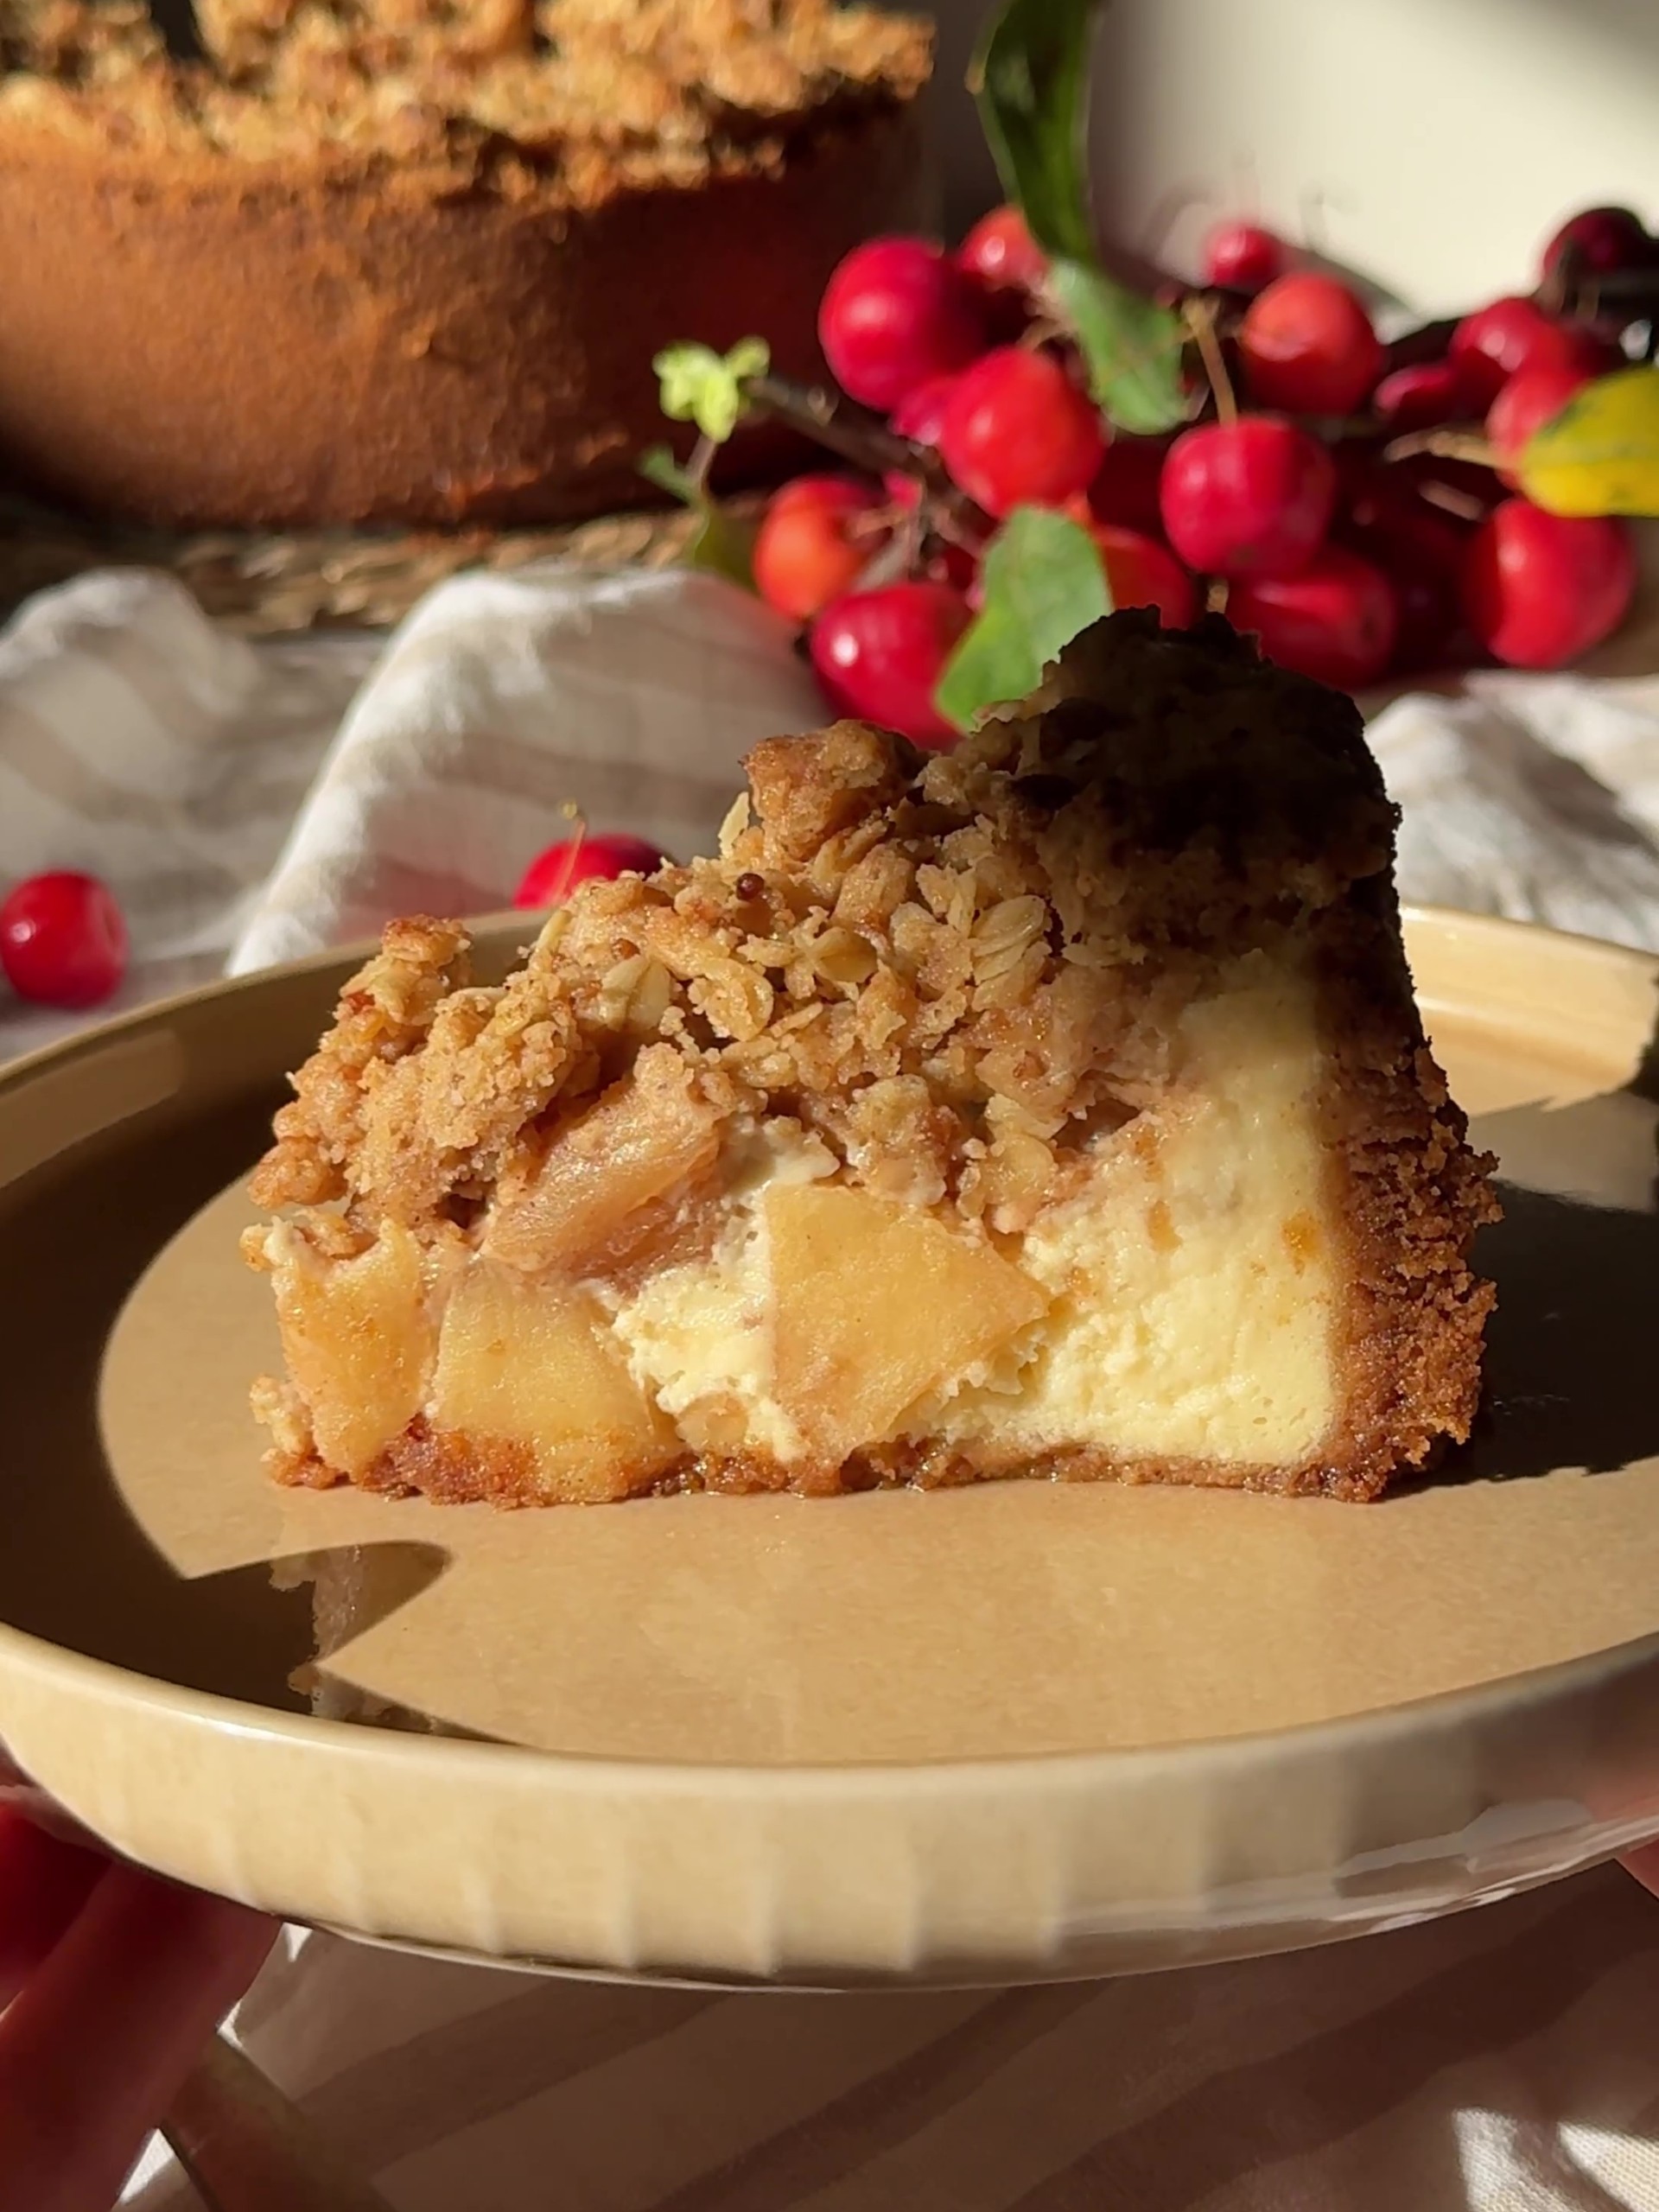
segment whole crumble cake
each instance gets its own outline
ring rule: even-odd
[[[288,1374],[255,1389],[278,1478],[520,1504],[692,1488],[820,1491],[1023,1475],[1211,1484],[1365,1500],[1470,1429],[1491,1288],[1470,1271],[1470,1239],[1496,1207],[1414,1011],[1391,879],[1394,816],[1349,700],[1271,666],[1218,619],[1177,634],[1131,611],[1077,638],[1031,699],[941,755],[855,721],[760,745],[715,858],[583,887],[551,918],[504,987],[473,987],[461,923],[400,920],[346,989],[252,1184],[273,1224],[248,1233],[247,1256],[272,1276]]]
[[[835,263],[863,236],[930,219],[918,101],[931,69],[930,33],[920,22],[832,0],[198,0],[199,57],[171,54],[142,0],[0,0],[0,463],[44,491],[100,512],[171,524],[543,522],[638,502],[639,450],[662,434],[652,354],[689,334],[722,346],[763,329],[786,372],[817,374],[817,302]]]

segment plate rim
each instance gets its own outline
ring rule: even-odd
[[[131,1702],[188,1722],[302,1744],[321,1738],[342,1751],[495,1764],[505,1758],[569,1779],[603,1777],[613,1788],[628,1777],[691,1789],[709,1783],[799,1784],[808,1799],[822,1791],[842,1797],[849,1783],[896,1777],[959,1776],[977,1789],[1001,1776],[1081,1777],[1106,1767],[1119,1774],[1248,1759],[1274,1746],[1316,1752],[1341,1740],[1382,1738],[1423,1719],[1449,1725],[1479,1720],[1548,1690],[1570,1691],[1627,1669],[1639,1670],[1659,1658],[1659,1629],[1601,1649],[1457,1689],[1440,1691],[1366,1711],[1217,1737],[1198,1737],[1158,1744],[950,1758],[804,1763],[678,1762],[639,1757],[554,1751],[500,1739],[381,1726],[376,1724],[283,1710],[173,1682],[97,1658],[0,1621],[0,1656],[69,1677],[65,1686],[96,1696],[101,1681]]]

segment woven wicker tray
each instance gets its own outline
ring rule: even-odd
[[[188,587],[207,613],[247,634],[272,638],[330,626],[375,630],[391,627],[433,586],[465,569],[505,570],[556,556],[595,567],[668,564],[683,547],[694,519],[684,508],[617,515],[546,530],[379,532],[332,531],[290,533],[173,532],[144,530],[73,517],[8,494],[0,496],[0,613],[8,613],[31,594],[96,568],[139,565],[169,571]]]

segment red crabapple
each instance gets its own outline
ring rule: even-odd
[[[1020,346],[1004,346],[984,354],[957,379],[944,410],[938,447],[946,467],[957,485],[987,512],[1000,518],[1023,503],[1054,506],[1087,488],[1097,470],[1107,442],[1098,410],[1052,354]]]
[[[1250,395],[1262,407],[1320,416],[1342,416],[1359,407],[1372,391],[1384,365],[1384,354],[1365,308],[1355,292],[1335,279],[1313,271],[1294,271],[1271,283],[1248,308],[1239,329],[1238,346]]]
[[[1531,435],[1561,411],[1570,399],[1590,378],[1580,368],[1545,364],[1522,369],[1509,378],[1495,396],[1485,420],[1486,438],[1497,456],[1497,473],[1503,481],[1513,488],[1516,485],[1515,469]]]
[[[824,355],[838,383],[855,399],[884,412],[895,406],[920,383],[963,367],[982,351],[986,340],[985,324],[969,282],[938,247],[918,238],[891,237],[869,241],[849,252],[832,274],[820,302],[818,328]]]
[[[1165,438],[1113,436],[1087,493],[1089,507],[1096,518],[1154,535],[1161,534],[1163,527],[1160,503],[1160,484],[1170,442]]]
[[[1393,588],[1381,569],[1340,545],[1325,548],[1305,569],[1294,577],[1249,577],[1230,587],[1226,615],[1237,629],[1257,633],[1266,657],[1281,665],[1350,692],[1375,682],[1387,668],[1395,644],[1399,615]]]
[[[1047,257],[1033,240],[1023,213],[1014,206],[1003,205],[985,214],[970,228],[954,257],[959,269],[990,289],[1012,289],[1028,295],[1038,288],[1048,270]]]
[[[1549,514],[1519,496],[1503,501],[1470,538],[1465,551],[1461,581],[1464,612],[1476,637],[1500,662],[1530,669],[1556,669],[1575,659],[1616,629],[1630,606],[1637,578],[1630,532],[1623,522],[1611,518],[1566,518]]]
[[[1262,226],[1243,220],[1228,219],[1213,226],[1205,237],[1203,251],[1204,280],[1207,284],[1253,293],[1258,292],[1285,272],[1287,263],[1287,248],[1276,235]]]
[[[1307,563],[1321,543],[1331,519],[1337,489],[1334,467],[1326,448],[1301,429],[1276,416],[1245,416],[1230,423],[1203,423],[1178,436],[1165,460],[1160,485],[1160,508],[1165,533],[1177,554],[1192,569],[1232,578],[1254,574],[1290,574]]]
[[[124,919],[111,891],[96,876],[56,870],[20,880],[0,906],[0,964],[16,992],[25,999],[67,1009],[84,1010],[108,998],[119,985],[127,967],[129,938]]]
[[[1091,525],[1091,534],[1101,553],[1113,607],[1150,607],[1156,608],[1162,626],[1171,629],[1185,629],[1196,620],[1197,604],[1193,582],[1166,547],[1139,531],[1098,521]]]
[[[966,595],[970,607],[977,611],[981,560],[979,553],[959,543],[945,540],[938,543],[924,559],[923,574],[930,580],[947,583]]]
[[[940,442],[946,407],[959,378],[955,375],[931,378],[909,392],[892,412],[888,424],[894,433],[916,445],[937,448]]]
[[[798,620],[807,620],[832,598],[852,588],[888,533],[870,518],[882,505],[878,493],[856,479],[833,474],[800,477],[782,488],[770,503],[756,537],[752,563],[755,586],[769,605]]]
[[[1395,434],[1455,421],[1465,410],[1463,385],[1457,368],[1447,359],[1409,365],[1384,375],[1374,388],[1373,410],[1384,425]]]
[[[1382,569],[1394,588],[1398,608],[1398,626],[1391,665],[1400,670],[1419,670],[1442,665],[1458,620],[1458,580],[1465,532],[1446,514],[1393,480],[1396,471],[1382,467],[1371,485],[1353,498],[1338,531],[1342,542]]]
[[[810,632],[810,658],[820,682],[836,713],[876,723],[932,749],[946,749],[958,735],[934,704],[934,693],[950,654],[972,617],[963,593],[940,581],[918,579],[844,595],[824,608]]]
[[[1567,219],[1547,243],[1541,256],[1541,275],[1547,279],[1554,274],[1570,249],[1580,268],[1593,275],[1639,266],[1652,255],[1654,245],[1639,218],[1627,207],[1606,207],[1585,209]]]
[[[590,880],[612,880],[629,872],[649,875],[664,863],[666,855],[647,841],[626,833],[600,833],[556,842],[539,854],[529,865],[514,895],[514,907],[539,909],[562,905],[578,886]]]
[[[1484,412],[1507,378],[1527,368],[1540,366],[1573,367],[1590,376],[1613,364],[1617,357],[1593,333],[1548,315],[1529,298],[1506,296],[1462,319],[1450,339],[1450,355],[1474,411]]]

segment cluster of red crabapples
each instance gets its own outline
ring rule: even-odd
[[[1017,211],[1003,207],[981,220],[954,254],[917,237],[881,238],[852,251],[833,274],[820,304],[819,338],[836,383],[915,450],[918,472],[807,474],[774,494],[760,527],[753,568],[760,593],[805,630],[812,664],[832,706],[944,747],[956,736],[933,700],[943,666],[974,615],[980,551],[999,519],[1022,505],[1061,510],[1093,535],[1115,606],[1153,606],[1170,627],[1218,606],[1276,662],[1352,691],[1393,676],[1486,661],[1542,670],[1573,661],[1618,626],[1635,588],[1634,552],[1623,522],[1549,515],[1516,492],[1505,465],[1580,384],[1620,362],[1613,333],[1517,296],[1494,300],[1394,365],[1358,294],[1254,223],[1226,222],[1209,235],[1204,274],[1213,371],[1188,428],[1157,439],[1116,435],[1088,393],[1075,352],[1040,305],[1045,263]],[[1579,274],[1654,264],[1655,244],[1624,210],[1592,209],[1567,223],[1544,250],[1545,285],[1568,257]],[[1481,434],[1495,467],[1399,448],[1443,424]]]

